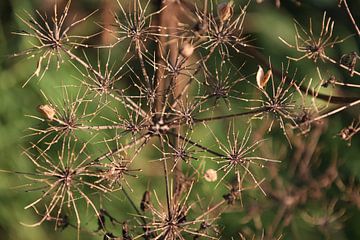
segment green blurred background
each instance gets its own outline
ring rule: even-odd
[[[20,87],[34,71],[36,66],[36,60],[23,57],[10,57],[14,53],[20,51],[28,46],[27,40],[10,33],[26,28],[16,15],[25,16],[24,10],[33,13],[35,9],[52,12],[53,0],[32,0],[28,1],[18,0],[0,0],[0,169],[12,171],[28,172],[32,170],[30,162],[21,154],[26,143],[30,142],[31,138],[25,137],[28,133],[26,129],[38,123],[25,115],[37,115],[36,106],[43,103],[44,99],[38,88],[51,93],[53,99],[57,99],[60,95],[54,91],[54,86],[63,80],[72,81],[74,75],[79,74],[72,66],[65,66],[57,71],[52,67],[42,81],[32,80],[25,88]],[[307,27],[309,16],[314,19],[315,28],[319,29],[324,10],[335,20],[335,34],[344,37],[354,33],[351,23],[342,9],[338,8],[336,0],[305,0],[300,7],[289,0],[283,1],[280,9],[276,8],[273,1],[266,0],[261,4],[257,4],[254,0],[250,5],[246,21],[246,29],[256,39],[253,44],[261,47],[260,51],[267,57],[271,57],[272,64],[279,66],[281,62],[287,61],[285,56],[298,56],[293,50],[288,48],[278,40],[278,35],[292,43],[294,38],[293,17]],[[26,182],[23,175],[0,173],[0,239],[28,240],[33,239],[74,239],[76,235],[75,229],[67,229],[62,232],[54,232],[52,224],[45,224],[40,227],[32,228],[25,227],[20,223],[32,223],[37,221],[38,217],[30,210],[23,210],[25,206],[35,199],[38,193],[25,192],[26,187],[21,186]],[[345,143],[334,136],[345,126],[352,122],[353,117],[359,114],[358,109],[352,109],[339,116],[332,117],[331,126],[322,138],[323,150],[321,158],[327,160],[338,158],[342,163],[341,170],[342,176],[360,176],[360,142],[358,137],[353,139],[351,148]],[[333,235],[333,239],[360,239],[360,211],[355,207],[349,207],[351,211],[338,234]],[[324,239],[323,235],[307,225],[298,218],[292,227],[287,229],[283,239]],[[229,239],[234,236],[241,226],[240,222],[241,216],[236,213],[225,213],[221,220],[226,236],[222,239]],[[75,0],[72,5],[72,10],[82,16],[89,13],[95,9],[102,9],[107,1],[95,0]],[[351,37],[346,42],[333,49],[329,54],[338,57],[350,51],[359,51],[359,38]],[[312,62],[306,60],[296,64],[299,75],[316,78],[316,70]],[[98,13],[88,21],[78,27],[76,31],[90,33],[99,30],[93,22],[103,22],[102,15]],[[130,209],[122,194],[118,195],[119,202],[113,208],[119,219],[126,219],[127,213],[122,209]],[[147,181],[146,176],[138,182],[132,182],[132,186],[135,192],[143,192],[147,187]],[[247,65],[244,70],[247,75],[256,71],[257,65],[253,59],[246,58]],[[356,19],[360,20],[360,1],[354,0],[349,2]],[[349,81],[360,83],[359,76],[350,80],[346,72],[337,69],[337,74],[344,82]],[[202,184],[199,188],[207,194],[211,193],[211,188]],[[245,59],[241,57],[233,59],[235,65],[240,65]],[[341,91],[340,94],[350,94],[359,96],[358,92],[347,92]],[[96,229],[96,223],[90,223],[89,229]],[[235,0],[236,4],[245,2]],[[221,126],[217,127],[221,133]],[[91,239],[90,235],[84,239]],[[94,239],[101,239],[100,235]],[[140,201],[138,196],[136,201]],[[316,204],[312,207],[317,208]]]

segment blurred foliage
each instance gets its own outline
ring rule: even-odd
[[[56,89],[64,80],[76,82],[77,70],[70,66],[62,67],[59,71],[52,67],[41,81],[33,80],[25,87],[20,87],[33,72],[36,67],[36,62],[22,57],[12,57],[11,55],[28,45],[27,41],[10,33],[24,28],[17,15],[24,16],[24,10],[34,12],[36,8],[43,12],[52,8],[53,1],[37,0],[26,1],[18,0],[0,0],[0,169],[12,171],[29,172],[33,170],[31,165],[22,154],[25,143],[31,142],[31,138],[25,137],[28,133],[25,129],[38,123],[25,115],[37,115],[36,107],[44,102],[44,98],[38,89],[51,94],[51,98],[61,100],[61,94]],[[246,30],[252,35],[255,40],[252,44],[259,47],[260,51],[271,60],[272,65],[280,67],[281,63],[287,61],[286,56],[294,56],[294,51],[285,46],[278,38],[279,36],[293,43],[294,35],[293,18],[307,26],[310,16],[314,21],[314,29],[319,29],[322,16],[325,10],[335,21],[335,34],[345,37],[353,34],[354,30],[345,13],[337,5],[336,0],[301,1],[301,6],[297,6],[293,1],[286,0],[282,2],[281,8],[276,8],[273,0],[267,0],[260,4],[253,0],[250,6],[246,20]],[[61,232],[54,232],[53,223],[46,223],[39,227],[33,228],[25,227],[22,223],[29,223],[36,222],[39,217],[30,210],[24,210],[24,206],[35,200],[38,192],[26,192],[22,174],[0,173],[0,239],[26,240],[35,239],[76,239],[76,230],[68,228]],[[340,170],[342,176],[354,176],[357,180],[360,176],[360,137],[354,137],[351,147],[335,136],[343,127],[351,123],[353,117],[359,114],[359,108],[349,110],[340,116],[332,117],[334,121],[321,138],[321,152],[319,158],[327,165],[331,160],[336,159],[342,163]],[[327,239],[360,239],[360,233],[360,214],[359,209],[353,206],[343,221],[343,228]],[[295,219],[292,225],[287,228],[283,235],[283,239],[325,239],[323,234],[300,219]],[[224,235],[223,239],[238,238],[237,234],[243,223],[243,213],[235,211],[224,213],[220,222]],[[130,179],[134,194],[134,201],[139,203],[143,190],[149,188],[146,175],[156,173],[156,166],[143,164],[144,176],[138,180]],[[82,15],[102,7],[103,1],[89,0],[75,0],[70,10]],[[124,209],[130,210],[130,206],[123,195],[119,193],[113,201],[118,201],[110,205],[108,211],[116,215],[120,220],[129,217]],[[329,54],[338,57],[351,50],[359,52],[359,38],[353,37],[347,40],[345,44],[337,45]],[[296,64],[298,75],[316,79],[317,73],[311,61],[306,60]],[[244,73],[249,75],[257,71],[257,64],[254,59],[235,56],[233,60],[234,66],[240,66],[245,61]],[[88,32],[95,32],[100,30],[94,22],[102,23],[101,15],[97,14],[88,21],[80,25],[76,30]],[[256,202],[259,198],[264,199],[270,196],[264,196],[259,193],[245,193],[246,203]],[[357,20],[360,20],[359,0],[349,1]],[[212,195],[212,187],[202,183],[198,188],[207,195]],[[321,204],[315,203],[305,210],[314,214],[322,208]],[[338,70],[337,74],[344,82],[351,81],[345,71]],[[274,152],[283,151],[274,137],[271,141]],[[215,123],[213,130],[220,133],[226,129],[221,123]],[[208,134],[205,129],[197,129],[197,134],[202,137]],[[263,217],[265,222],[276,214],[274,205],[274,211]],[[142,153],[154,159],[158,153],[148,152]],[[90,223],[89,229],[97,230],[95,223]],[[101,239],[90,234],[85,239]],[[160,183],[158,179],[151,181],[151,186]],[[346,202],[339,204],[339,208],[346,207]],[[288,169],[280,169],[285,174]],[[359,84],[359,76],[355,79]],[[120,51],[119,56],[124,54]],[[213,66],[218,63],[212,62]],[[208,137],[206,141],[211,141]]]

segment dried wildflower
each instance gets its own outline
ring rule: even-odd
[[[215,182],[217,179],[217,171],[213,169],[209,169],[205,172],[204,176],[205,180],[209,182]]]
[[[28,136],[39,135],[40,139],[36,141],[36,145],[44,141],[48,147],[44,150],[45,152],[50,149],[52,145],[56,143],[64,137],[71,135],[73,135],[75,131],[81,128],[80,125],[87,119],[97,114],[97,112],[93,112],[89,115],[86,113],[87,109],[87,104],[89,100],[86,99],[86,90],[84,93],[81,89],[76,93],[76,97],[73,98],[69,96],[68,88],[64,87],[63,90],[63,102],[59,105],[52,102],[45,97],[49,104],[42,105],[41,111],[46,119],[39,119],[42,121],[47,120],[51,120],[47,124],[45,129],[37,128],[33,127],[28,129],[33,132]],[[33,116],[29,116],[38,119],[40,117]],[[85,128],[89,129],[88,127]]]
[[[173,115],[169,120],[169,124],[174,126],[176,125],[180,125],[184,123],[191,128],[194,122],[194,116],[203,112],[202,108],[201,110],[201,105],[203,104],[203,100],[196,101],[192,101],[188,99],[188,95],[176,101],[176,105],[175,107],[171,106],[171,110],[173,111],[171,115]]]
[[[34,185],[38,184],[43,191],[40,197],[25,207],[25,209],[32,208],[42,216],[41,220],[34,224],[27,225],[33,227],[38,226],[48,219],[49,216],[56,215],[57,220],[56,225],[58,226],[61,220],[60,216],[64,214],[66,208],[71,209],[76,213],[77,227],[79,232],[81,220],[77,207],[78,199],[82,199],[93,209],[97,216],[100,216],[98,211],[92,200],[88,195],[89,191],[94,191],[107,192],[107,189],[95,183],[93,178],[94,174],[90,169],[90,157],[86,153],[87,142],[78,149],[76,144],[71,144],[72,140],[62,142],[61,150],[56,159],[51,157],[39,148],[35,146],[34,147],[37,152],[38,156],[28,151],[25,152],[26,155],[36,167],[37,175],[30,175]],[[45,213],[41,215],[39,209],[45,208]]]
[[[197,161],[198,159],[196,156],[197,153],[201,152],[201,150],[196,149],[196,144],[192,141],[191,140],[189,136],[190,132],[186,132],[186,133],[183,138],[183,136],[179,134],[177,134],[177,138],[176,145],[172,144],[170,139],[168,139],[168,143],[170,148],[171,149],[169,153],[164,153],[164,156],[171,156],[169,157],[175,161],[174,165],[172,169],[172,171],[173,171],[179,161],[180,163],[184,162],[190,166],[192,166],[192,161]]]
[[[235,100],[248,101],[240,96],[244,94],[235,88],[237,85],[247,78],[242,76],[236,79],[235,70],[231,68],[226,68],[223,63],[219,65],[221,66],[216,66],[215,70],[211,70],[206,66],[204,66],[204,70],[205,80],[203,84],[206,88],[206,92],[205,96],[199,97],[197,98],[208,101],[214,99],[215,101],[214,105],[218,105],[217,104],[219,100],[223,100],[229,109],[231,110],[230,100]],[[244,65],[239,68],[241,69]]]
[[[327,187],[337,180],[337,171],[333,170],[317,182],[307,176],[317,152],[311,135],[308,145],[302,144],[302,137],[291,138],[298,148],[290,172],[294,173],[289,178],[296,180],[301,187],[289,188],[282,184],[282,172],[275,166],[271,166],[269,183],[265,183],[258,170],[279,161],[263,157],[271,154],[271,148],[263,143],[266,130],[270,131],[275,119],[279,122],[283,133],[290,142],[284,127],[290,124],[304,132],[310,131],[310,123],[317,121],[314,108],[306,108],[307,101],[301,93],[313,92],[313,102],[320,93],[312,90],[311,85],[306,89],[295,81],[295,75],[289,76],[288,68],[279,76],[279,71],[270,66],[266,73],[260,65],[256,74],[256,81],[246,81],[241,66],[231,67],[230,56],[236,57],[232,52],[254,55],[255,61],[262,62],[261,55],[251,48],[249,35],[245,34],[245,17],[250,1],[240,9],[240,14],[235,16],[234,1],[221,3],[205,0],[202,11],[190,1],[173,0],[157,1],[159,5],[174,9],[175,15],[161,7],[149,14],[153,1],[134,0],[125,2],[117,0],[121,15],[115,15],[115,25],[103,28],[116,38],[114,45],[107,46],[108,55],[103,57],[99,46],[97,50],[97,61],[93,62],[91,49],[79,57],[72,51],[79,46],[88,47],[83,41],[87,38],[68,37],[62,23],[68,14],[69,1],[60,17],[54,16],[50,25],[47,17],[39,15],[41,21],[28,23],[34,33],[22,35],[40,37],[40,44],[25,54],[40,55],[34,76],[43,75],[55,55],[59,66],[63,61],[63,54],[71,58],[70,63],[79,71],[81,87],[68,83],[62,85],[64,95],[61,103],[56,104],[48,100],[38,109],[42,114],[40,126],[30,129],[41,138],[25,152],[35,166],[35,174],[25,174],[34,186],[40,184],[41,196],[26,207],[34,209],[41,219],[35,226],[45,221],[56,221],[55,226],[61,230],[69,226],[80,229],[80,221],[83,217],[80,206],[90,206],[98,223],[97,233],[104,239],[170,239],[220,239],[215,220],[235,203],[242,202],[242,192],[247,189],[259,189],[264,193],[269,192],[272,198],[268,199],[281,207],[266,237],[270,239],[281,230],[276,227],[288,225],[296,207],[320,189],[319,184]],[[295,45],[286,44],[304,54],[299,60],[306,57],[314,61],[320,59],[334,63],[326,54],[327,49],[344,40],[333,39],[333,21],[324,14],[320,36],[316,37],[312,31],[312,22],[308,32],[295,21]],[[137,160],[143,167],[149,155],[165,167],[155,172],[164,178],[164,196],[158,196],[155,190],[149,189],[132,200],[126,189],[132,187],[128,177],[137,178],[139,170],[132,167]],[[124,222],[115,220],[103,207],[115,192],[121,189],[134,210],[131,218]],[[190,196],[194,184],[200,181],[215,182],[225,185],[228,191],[222,195],[207,196],[202,199],[196,194],[198,201],[194,202]],[[345,55],[336,64],[356,74],[355,67],[359,55],[351,53]],[[261,207],[255,210],[244,211],[245,219],[253,219],[256,230],[262,229]],[[272,119],[252,133],[250,119],[271,115]],[[355,124],[341,131],[340,137],[349,141],[360,129],[359,125]],[[230,118],[236,118],[236,124],[230,125],[226,133],[210,123],[219,119],[221,124],[227,124]],[[342,85],[334,79],[323,80],[320,75],[321,82],[317,84],[318,90],[329,85]],[[359,104],[359,99],[347,105],[337,107],[322,118]],[[114,47],[126,47],[123,62],[118,65],[119,54]],[[250,93],[247,86],[253,86],[260,92],[254,97],[241,98]],[[278,155],[286,157],[288,147],[274,146]],[[61,144],[58,156],[51,157],[50,146]],[[92,154],[85,153],[87,145],[96,141],[97,145]],[[178,24],[162,26],[168,15]],[[216,169],[206,169],[208,159],[218,164]],[[252,237],[254,233],[245,226],[240,230]],[[71,86],[78,90],[74,99],[68,90]],[[145,146],[150,149],[139,157],[139,153]],[[210,146],[207,133],[215,137]],[[68,217],[76,218],[77,225],[73,225]],[[83,138],[90,138],[86,144],[81,145]],[[241,108],[249,109],[244,112],[235,112]],[[70,25],[69,29],[86,18]],[[109,221],[117,231],[110,229]],[[224,109],[220,100],[229,107]],[[238,129],[241,124],[250,126]],[[232,184],[227,183],[235,178],[236,182]],[[97,211],[98,199],[101,208]],[[159,154],[154,153],[154,149],[159,150]]]
[[[134,174],[142,170],[138,169],[132,169],[129,167],[132,161],[124,159],[123,155],[117,154],[113,154],[107,158],[111,162],[103,162],[99,164],[93,164],[93,166],[96,170],[98,179],[95,183],[113,191],[115,191],[122,188],[124,184],[130,187],[125,177],[127,176],[134,177],[138,177]]]
[[[221,180],[222,181],[226,176],[232,172],[236,173],[242,170],[244,175],[249,174],[253,182],[257,185],[259,185],[259,181],[257,180],[250,167],[253,165],[261,167],[266,167],[260,162],[271,162],[275,163],[280,161],[271,159],[258,156],[252,156],[251,154],[256,151],[256,150],[264,140],[257,141],[251,144],[249,142],[251,135],[251,124],[247,129],[242,139],[240,140],[239,132],[235,132],[235,128],[233,123],[232,127],[229,126],[227,134],[227,145],[222,142],[214,135],[216,141],[219,147],[223,154],[219,154],[219,160],[216,161],[222,166],[216,171],[224,171],[225,173]],[[261,187],[260,188],[265,194]]]
[[[296,33],[295,40],[295,46],[290,44],[286,41],[279,37],[280,40],[290,48],[295,48],[299,52],[305,54],[299,58],[287,57],[292,60],[297,61],[307,58],[312,60],[315,62],[319,59],[325,62],[328,58],[325,51],[328,48],[332,48],[336,44],[342,43],[345,39],[338,40],[338,38],[332,39],[333,33],[334,23],[331,19],[326,17],[326,12],[324,12],[322,21],[322,25],[320,33],[318,37],[313,34],[312,20],[310,17],[309,32],[308,32],[294,19],[294,25]]]
[[[244,29],[244,22],[248,5],[248,4],[241,8],[241,13],[235,18],[231,19],[231,13],[232,5],[226,5],[224,9],[228,9],[223,13],[221,13],[224,20],[228,20],[224,22],[218,20],[211,14],[208,16],[204,16],[206,20],[207,24],[207,29],[201,33],[201,37],[207,40],[202,43],[199,46],[204,48],[210,50],[209,56],[213,53],[215,49],[218,49],[221,56],[223,60],[229,58],[230,54],[230,49],[234,49],[237,53],[241,53],[245,54],[241,49],[241,47],[251,47],[249,41],[250,35],[243,35]]]
[[[106,63],[102,63],[100,59],[101,55],[98,49],[97,56],[97,67],[93,66],[92,65],[87,55],[84,54],[86,61],[86,72],[80,69],[74,64],[73,65],[79,72],[82,76],[81,83],[88,89],[88,93],[94,94],[96,98],[99,97],[99,102],[102,103],[105,97],[105,104],[109,101],[108,98],[114,99],[123,103],[126,103],[126,100],[121,98],[117,92],[115,85],[124,78],[127,73],[123,68],[129,63],[130,59],[126,61],[119,66],[114,65],[110,65],[111,55],[111,49],[109,49],[107,55]]]
[[[280,126],[282,130],[290,145],[291,145],[290,141],[286,133],[285,126],[285,120],[288,120],[292,125],[296,125],[296,122],[294,118],[295,113],[297,109],[295,98],[295,93],[299,94],[301,99],[303,99],[303,95],[299,89],[299,87],[302,83],[301,81],[298,85],[295,81],[296,71],[290,80],[289,78],[288,71],[289,67],[289,62],[285,70],[283,65],[282,68],[282,75],[280,81],[276,87],[273,75],[272,77],[271,75],[272,85],[271,91],[267,91],[264,89],[259,88],[265,98],[261,101],[263,106],[255,108],[256,109],[262,108],[266,110],[265,112],[269,112],[274,115],[277,120],[279,120]],[[274,122],[274,120],[270,123],[269,132],[271,130]],[[263,112],[258,115],[264,114]]]
[[[210,213],[208,212],[203,213],[192,221],[188,215],[192,205],[187,204],[188,200],[191,191],[191,187],[184,197],[180,199],[172,195],[169,196],[166,206],[162,205],[155,192],[155,196],[158,201],[159,209],[158,209],[153,206],[150,207],[150,209],[152,216],[151,222],[148,223],[149,232],[155,234],[156,237],[153,239],[184,239],[185,236],[189,235],[194,237],[199,234],[197,231],[196,226],[204,222],[204,218]],[[204,237],[212,239],[212,237],[205,233],[200,233]]]
[[[131,47],[133,44],[138,51],[142,51],[147,49],[145,42],[149,40],[154,40],[155,42],[157,36],[160,35],[159,32],[160,27],[151,24],[152,17],[153,17],[160,13],[163,9],[152,13],[148,13],[148,11],[150,0],[143,7],[140,0],[132,0],[132,9],[127,13],[121,3],[121,1],[117,0],[117,2],[121,10],[122,15],[121,17],[115,13],[114,13],[117,30],[104,28],[112,34],[113,34],[117,41],[109,47],[112,47],[122,42],[128,38],[131,42],[126,52],[129,53]]]
[[[68,16],[71,0],[68,1],[61,15],[58,15],[57,4],[54,5],[54,17],[48,18],[46,14],[42,15],[39,11],[35,11],[40,20],[38,20],[33,16],[26,12],[29,18],[29,20],[19,17],[24,24],[30,29],[30,32],[22,31],[14,34],[26,36],[35,41],[32,43],[33,47],[22,52],[15,54],[15,56],[22,55],[30,55],[38,57],[36,70],[26,81],[23,86],[24,86],[35,76],[42,79],[48,69],[53,58],[57,59],[56,60],[58,70],[64,61],[61,53],[65,53],[69,55],[70,50],[79,46],[87,47],[87,45],[81,42],[92,37],[90,36],[85,36],[69,35],[69,32],[77,25],[85,21],[97,11],[94,12],[81,19],[75,21],[68,26],[65,26],[65,22]]]

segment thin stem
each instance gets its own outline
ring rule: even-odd
[[[246,112],[238,113],[227,115],[217,116],[213,117],[205,118],[194,119],[193,123],[201,123],[206,122],[219,120],[223,120],[229,118],[234,118],[238,117],[243,116],[260,113],[265,112],[269,110],[269,107],[262,107],[260,108]]]
[[[141,50],[141,46],[139,40],[137,40],[136,43],[136,50],[141,67],[142,72],[145,79],[145,81],[149,90],[152,90],[152,87],[150,82],[149,77],[146,70],[144,61]]]
[[[312,119],[306,123],[311,123],[325,118],[335,114],[342,111],[346,109],[357,105],[360,104],[360,99],[357,100],[351,103],[346,105],[339,108],[337,108],[331,111],[317,117],[313,119]]]
[[[167,207],[168,214],[168,218],[170,219],[172,218],[172,214],[170,206],[171,203],[170,198],[169,183],[169,179],[167,165],[166,156],[163,161],[164,172],[166,193]],[[164,149],[164,145],[162,140],[160,136],[160,141],[162,145],[162,146]]]
[[[186,142],[188,142],[197,147],[206,151],[207,152],[208,152],[216,156],[221,157],[225,157],[225,156],[212,150],[197,143],[189,139],[178,134],[172,133],[173,132],[168,132],[169,134],[177,137],[185,141]]]
[[[142,221],[144,224],[145,226],[147,223],[144,217],[143,218],[141,213],[140,211],[137,207],[134,202],[130,197],[126,190],[123,187],[122,190],[126,197],[129,201],[132,206],[138,215],[141,216],[141,217],[140,217]]]
[[[126,150],[136,145],[140,142],[144,141],[144,143],[148,141],[152,136],[153,135],[147,134],[146,134],[124,146],[119,148],[115,148],[111,150],[107,153],[101,156],[96,159],[95,158],[95,162],[104,160],[105,159],[110,156],[115,154]]]
[[[357,71],[352,69],[349,67],[329,57],[324,55],[324,58],[330,62],[341,67],[342,68],[352,73],[352,75],[354,74],[360,76],[360,72]]]
[[[351,21],[354,27],[355,28],[358,35],[359,37],[360,35],[360,31],[359,27],[358,27],[356,22],[351,12],[347,3],[347,0],[342,0],[341,2],[345,3],[344,4],[344,6]]]

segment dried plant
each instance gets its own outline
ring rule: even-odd
[[[60,14],[56,3],[51,17],[36,11],[34,16],[26,12],[29,20],[19,17],[28,29],[17,34],[31,40],[33,46],[15,55],[27,55],[38,59],[34,73],[25,82],[24,86],[35,77],[44,81],[57,81],[46,76],[54,57],[59,72],[62,65],[74,67],[76,74],[74,81],[63,79],[55,84],[63,92],[59,100],[49,91],[42,90],[43,101],[39,102],[38,113],[29,109],[29,116],[40,121],[39,125],[29,128],[32,141],[23,151],[35,168],[33,173],[23,173],[35,190],[41,190],[38,198],[25,207],[34,209],[40,220],[31,226],[37,226],[47,221],[55,222],[55,229],[76,228],[79,238],[89,233],[102,239],[211,239],[230,238],[219,225],[223,216],[231,212],[241,212],[243,218],[234,239],[282,239],[283,234],[296,216],[317,227],[326,235],[328,228],[337,230],[347,213],[342,208],[335,211],[336,200],[330,202],[323,217],[318,217],[305,210],[299,213],[297,209],[304,209],[309,200],[323,200],[327,188],[337,187],[348,194],[351,202],[356,195],[355,187],[349,189],[340,184],[337,159],[321,168],[321,145],[319,140],[332,116],[359,105],[360,99],[356,97],[326,95],[321,90],[329,86],[358,89],[360,84],[342,82],[332,75],[323,79],[328,72],[316,67],[319,79],[301,75],[296,68],[297,61],[307,58],[318,64],[318,58],[330,68],[333,64],[350,72],[350,77],[360,75],[356,69],[358,54],[354,51],[335,60],[329,56],[328,50],[346,41],[335,36],[335,22],[324,12],[319,35],[313,32],[312,19],[308,31],[295,19],[295,45],[278,36],[283,43],[302,54],[299,58],[288,57],[289,61],[278,69],[276,65],[264,60],[246,22],[253,3],[203,1],[199,4],[193,1],[117,1],[118,13],[114,9],[112,26],[95,23],[101,29],[90,35],[82,36],[72,33],[74,28],[95,16],[96,10],[82,18],[69,20],[71,0],[69,0]],[[127,219],[120,219],[110,206],[119,202],[118,191],[133,209],[123,209],[129,214]],[[340,138],[349,142],[360,131],[359,122],[355,121],[339,133]],[[114,38],[111,44],[102,45],[92,38],[104,31]],[[263,219],[270,205],[277,213],[267,220]],[[357,27],[345,0],[338,3],[343,6]],[[239,65],[234,59],[238,56],[252,60]],[[90,221],[97,221],[98,229],[86,229]],[[250,190],[257,200],[250,204],[248,192]],[[247,67],[259,70],[250,75],[245,72]],[[147,188],[139,191],[139,185],[146,179]],[[85,216],[84,204],[93,211]],[[211,189],[211,194],[201,191],[204,186]],[[280,173],[285,163],[286,174]],[[320,169],[327,169],[321,174],[315,174]],[[276,139],[277,133],[285,136]],[[292,1],[300,8],[299,1]],[[281,1],[275,1],[278,8]],[[250,229],[248,222],[254,223]]]

